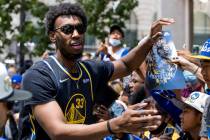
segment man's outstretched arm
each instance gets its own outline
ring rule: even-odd
[[[114,72],[111,78],[111,80],[115,79],[120,78],[127,75],[131,72],[139,67],[140,65],[145,59],[147,55],[151,49],[153,45],[158,39],[162,34],[161,32],[162,30],[162,26],[167,25],[174,23],[174,21],[173,19],[163,18],[153,23],[150,30],[150,34],[139,43],[138,46],[133,49],[124,57],[119,60],[113,62],[114,66]]]
[[[65,140],[69,139],[80,140],[96,140],[101,139],[105,136],[110,134],[107,127],[107,121],[94,124],[90,125],[80,124],[68,124],[66,121],[62,111],[56,101],[52,101],[47,103],[34,106],[33,109],[33,113],[36,119],[40,125],[45,131],[51,139],[56,140]],[[157,110],[143,110],[144,107],[147,106],[147,103],[140,103],[135,105],[134,105],[125,111],[122,116],[109,120],[110,128],[114,133],[127,132],[138,132],[142,130],[155,129],[157,128],[160,123],[160,121],[161,117],[159,115],[155,115],[157,112]],[[142,110],[137,110],[140,109]]]

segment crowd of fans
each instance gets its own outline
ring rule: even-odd
[[[110,26],[110,31],[106,41],[102,42],[93,56],[88,52],[75,56],[72,54],[67,58],[78,62],[71,72],[66,70],[67,66],[63,58],[65,58],[65,50],[58,45],[54,54],[45,53],[41,61],[33,67],[31,61],[27,63],[26,67],[20,71],[17,71],[15,66],[8,66],[7,69],[13,91],[22,89],[29,90],[32,94],[32,99],[28,102],[23,102],[18,100],[25,100],[26,96],[11,100],[7,97],[0,96],[0,139],[29,139],[36,139],[47,138],[44,133],[42,138],[38,134],[39,132],[42,136],[43,130],[52,139],[65,139],[72,137],[73,139],[82,134],[76,133],[87,131],[84,135],[87,139],[93,139],[116,140],[114,139],[130,140],[134,139],[139,140],[157,140],[155,139],[170,140],[207,140],[210,136],[210,100],[209,96],[210,92],[210,40],[206,41],[201,49],[199,54],[193,56],[188,50],[177,50],[177,56],[167,61],[170,64],[174,64],[182,70],[186,85],[181,89],[172,89],[168,90],[160,89],[150,90],[146,83],[148,62],[147,58],[141,57],[142,61],[140,66],[135,67],[125,79],[120,76],[115,76],[112,80],[110,73],[114,73],[101,66],[104,62],[107,66],[123,58],[123,62],[127,61],[126,56],[131,57],[129,54],[135,51],[123,47],[123,39],[125,35],[122,28],[117,25]],[[61,72],[57,70],[61,68],[64,71],[65,75],[69,76],[76,86],[75,91],[79,91],[86,86],[85,83],[92,82],[96,82],[94,72],[95,67],[97,72],[100,70],[105,73],[100,73],[101,77],[108,76],[103,79],[98,79],[98,83],[93,83],[90,87],[87,94],[92,94],[93,90],[101,93],[93,97],[96,98],[94,106],[88,97],[86,101],[86,91],[82,91],[85,97],[83,98],[83,94],[76,93],[71,99],[75,97],[75,105],[73,100],[67,101],[67,105],[73,104],[67,109],[59,109],[54,113],[59,112],[66,117],[61,119],[65,124],[92,124],[97,122],[98,128],[96,125],[89,128],[84,125],[79,126],[75,126],[75,130],[65,131],[73,135],[66,135],[62,133],[55,136],[54,131],[49,129],[51,127],[57,130],[64,128],[54,127],[54,125],[61,124],[56,122],[52,125],[41,117],[44,109],[49,113],[55,111],[48,109],[46,105],[42,110],[40,106],[44,104],[49,104],[51,101],[60,103],[65,98],[57,99],[57,95],[63,92],[72,91],[69,84],[60,85],[68,80],[65,76],[61,76],[62,80],[59,85],[51,85],[46,81],[50,79],[54,82],[57,77],[54,80],[52,74],[59,75]],[[74,5],[66,6],[63,4],[59,10],[59,6],[54,9],[59,14],[53,13],[48,13],[48,32],[52,43],[61,43],[61,45],[66,45],[62,41],[56,42],[56,31],[61,30],[61,35],[66,35],[73,34],[77,40],[76,35],[84,34],[86,29],[80,29],[80,24],[86,26],[87,22],[80,8]],[[87,106],[91,104],[90,108],[87,107],[88,117],[80,112],[76,117],[80,118],[75,121],[72,115],[81,109],[87,101]],[[49,95],[40,90],[40,94],[37,99],[37,92],[39,88],[37,85],[41,87],[48,85],[47,90],[56,95]],[[78,42],[74,42],[70,45],[77,51],[82,43],[82,39]],[[111,124],[116,118],[119,120],[115,122],[126,122],[119,125],[120,129],[116,128]],[[137,128],[136,124],[131,122],[135,118],[137,123],[141,119],[143,123],[138,125],[139,129],[132,130],[131,127]],[[79,70],[85,77],[83,80],[83,86],[80,80],[74,80],[81,76],[76,72]],[[70,8],[76,9],[63,14],[61,9]],[[47,79],[47,74],[46,69],[55,70],[51,73],[51,77]],[[141,113],[140,117],[136,114],[128,111],[131,110],[137,110]],[[2,77],[1,71],[0,80],[1,84],[5,84],[5,77]],[[144,46],[149,45],[143,40],[137,46]],[[72,26],[69,24],[63,24],[69,20],[73,23],[78,25]],[[63,25],[59,27],[51,29],[52,24]],[[99,129],[103,129],[105,125],[109,133],[108,134]],[[170,22],[163,24],[165,21],[160,20],[158,24],[168,25]],[[32,85],[29,83],[36,83],[34,89],[30,89]],[[101,64],[94,67],[92,61]],[[159,38],[158,36],[152,46],[154,47]],[[1,93],[6,89],[1,85]],[[35,82],[33,80],[33,71],[35,74]],[[58,104],[50,106],[58,108]],[[50,19],[50,16],[55,16],[55,19]],[[43,80],[39,84],[37,79]],[[141,107],[136,107],[139,102]],[[30,105],[30,110],[25,109]],[[55,91],[53,86],[59,89]],[[156,111],[154,117],[152,111]],[[29,122],[33,124],[29,128]],[[103,132],[97,132],[97,128]],[[151,117],[159,118],[153,120]],[[127,76],[123,72],[122,76]],[[26,113],[30,113],[28,118]],[[158,34],[152,34],[154,37]],[[0,68],[3,69],[3,63]],[[23,110],[21,116],[19,113]],[[145,110],[150,113],[144,113]],[[31,120],[26,123],[27,119]],[[83,118],[83,115],[88,118]],[[6,92],[10,94],[13,92]],[[36,126],[39,130],[35,129]],[[65,112],[69,109],[69,112]],[[78,137],[79,139],[84,137]]]

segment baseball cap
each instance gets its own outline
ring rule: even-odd
[[[0,62],[0,101],[9,101],[24,100],[28,99],[32,97],[32,94],[30,92],[23,90],[14,90],[11,85],[11,80],[9,76],[8,75],[6,67],[3,63]]]
[[[175,123],[180,124],[180,120],[179,115],[181,114],[182,110],[172,102],[172,99],[175,99],[176,101],[176,95],[173,91],[169,90],[152,90],[151,89],[150,94],[156,101],[160,107],[170,115]],[[181,101],[180,103],[182,103]],[[177,101],[178,103],[178,100]]]
[[[208,97],[209,99],[209,95],[201,92],[195,91],[197,92],[192,92],[186,99],[185,98],[183,102],[188,105],[194,108],[202,113],[204,112],[204,108],[207,100]]]
[[[122,29],[119,25],[112,25],[110,28],[110,35],[114,30],[118,30],[122,35],[122,37],[124,37],[124,33]]]
[[[199,55],[196,55],[190,57],[201,59],[204,60],[210,60],[210,39],[208,39],[203,45]]]
[[[22,76],[20,74],[16,74],[12,76],[11,80],[12,84],[20,84],[22,80]]]

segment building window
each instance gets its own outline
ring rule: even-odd
[[[210,34],[210,15],[208,11],[209,11],[209,8],[210,4],[208,3],[204,3],[200,1],[196,0],[194,0],[194,28],[193,26],[194,30],[194,44],[193,48],[197,47],[201,47],[205,41],[209,38]]]

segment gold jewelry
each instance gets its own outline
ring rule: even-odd
[[[77,89],[79,89],[79,81],[82,75],[82,71],[79,65],[78,64],[79,70],[79,76],[78,77],[74,77],[65,69],[62,70],[75,82]]]

